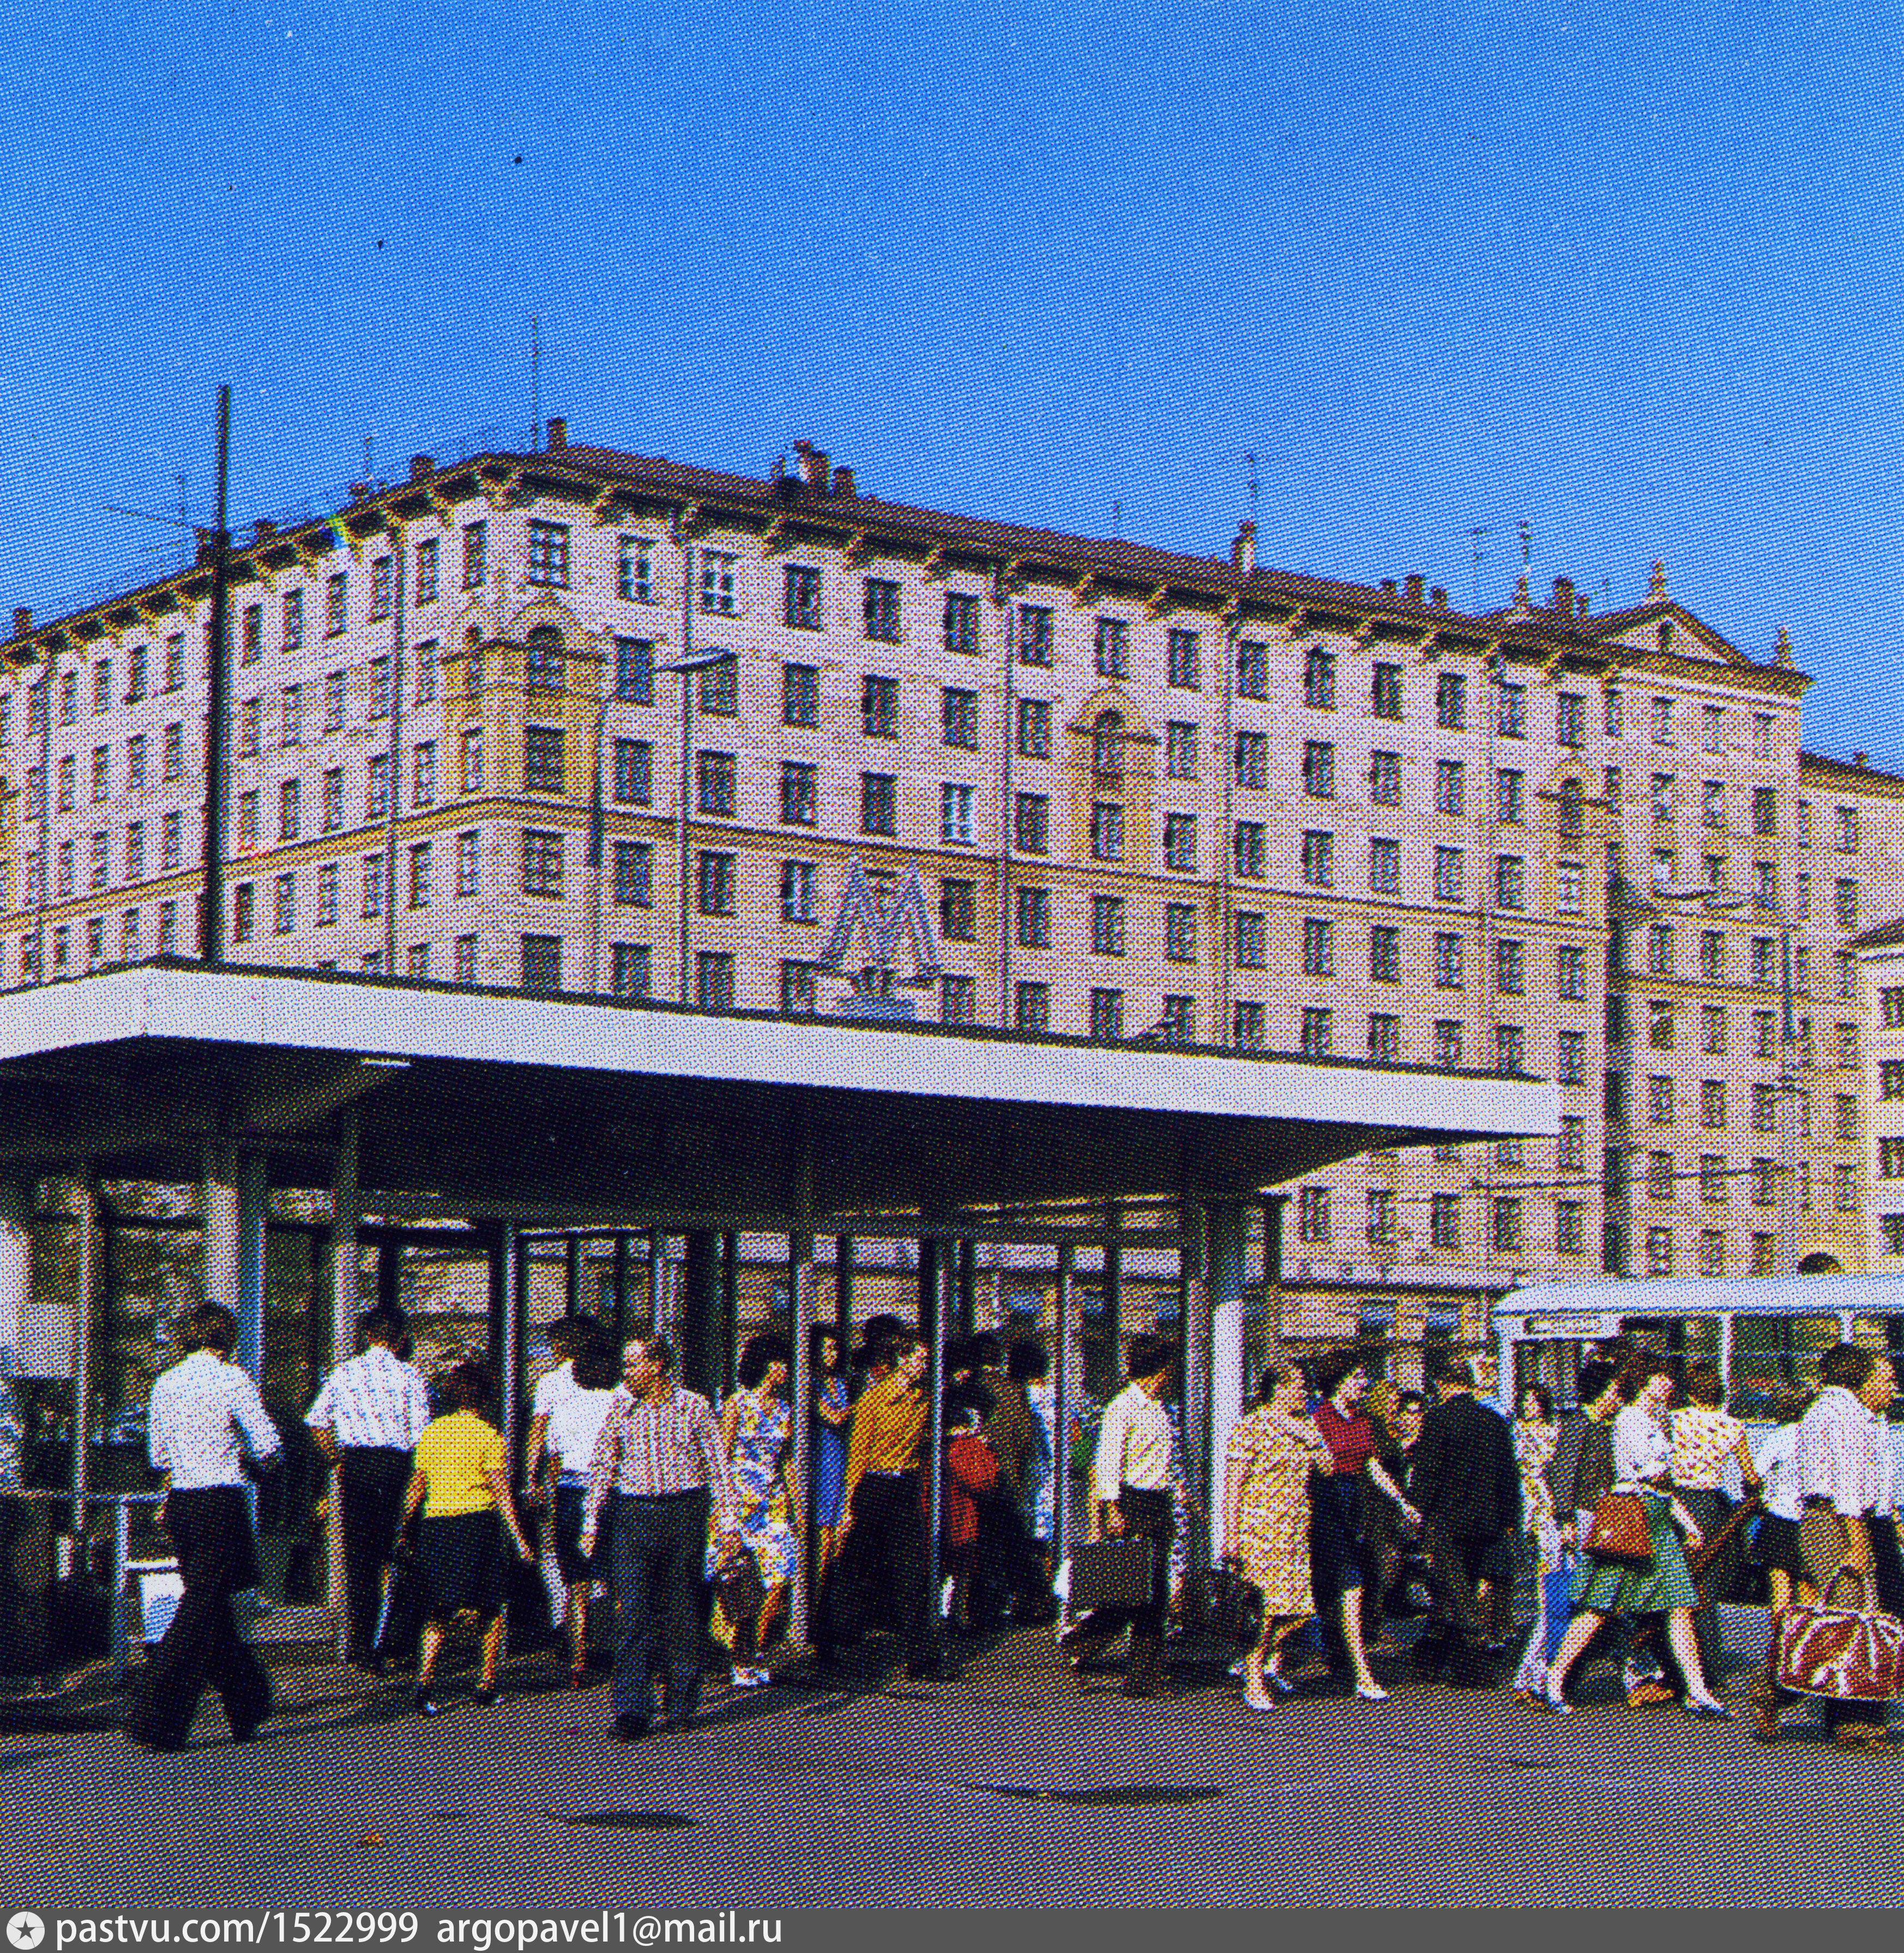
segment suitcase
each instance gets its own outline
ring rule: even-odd
[[[1100,1609],[1145,1607],[1153,1600],[1158,1547],[1148,1538],[1124,1538],[1081,1544],[1072,1550],[1069,1600],[1074,1613],[1081,1613]]]
[[[1776,1680],[1780,1687],[1798,1693],[1852,1702],[1887,1702],[1899,1696],[1904,1663],[1904,1623],[1894,1616],[1872,1611],[1864,1576],[1855,1569],[1845,1566],[1833,1578],[1821,1606],[1790,1606],[1778,1616],[1776,1629]],[[1833,1604],[1840,1582],[1849,1578],[1857,1583],[1860,1606],[1852,1610]]]

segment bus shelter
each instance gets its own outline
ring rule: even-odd
[[[460,1224],[492,1252],[491,1332],[512,1456],[519,1456],[525,1345],[523,1282],[508,1272],[523,1231],[662,1227],[689,1237],[689,1293],[681,1324],[688,1380],[705,1383],[721,1327],[714,1243],[745,1230],[786,1237],[800,1483],[809,1488],[812,1237],[864,1232],[917,1240],[920,1325],[930,1340],[936,1413],[959,1244],[981,1238],[1062,1240],[1065,1230],[1015,1227],[1010,1216],[1044,1203],[1170,1199],[1184,1272],[1184,1419],[1194,1481],[1215,1509],[1226,1436],[1242,1407],[1244,1256],[1249,1203],[1264,1190],[1369,1149],[1554,1134],[1554,1089],[1529,1078],[1192,1048],[1118,1045],[892,1021],[797,1018],[299,971],[204,967],[163,961],[15,992],[0,998],[0,1345],[17,1350],[34,1325],[24,1189],[46,1176],[69,1176],[82,1188],[71,1299],[76,1512],[87,1495],[88,1365],[98,1262],[90,1188],[105,1179],[196,1185],[202,1190],[205,1293],[236,1308],[242,1359],[256,1368],[262,1327],[265,1231],[274,1190],[328,1196],[332,1357],[353,1349],[361,1232]],[[330,1591],[341,1591],[340,1541],[332,1520]],[[805,1631],[805,1582],[796,1583],[794,1628]],[[939,1447],[933,1446],[932,1498],[939,1510]]]

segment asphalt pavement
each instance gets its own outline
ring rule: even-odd
[[[1142,1703],[1123,1698],[1115,1670],[1073,1677],[1044,1629],[966,1648],[955,1679],[909,1682],[870,1650],[839,1676],[793,1667],[758,1694],[713,1688],[698,1718],[629,1746],[610,1741],[606,1682],[575,1693],[550,1655],[513,1663],[503,1702],[484,1709],[456,1682],[436,1721],[410,1714],[407,1681],[374,1684],[334,1666],[321,1647],[269,1645],[284,1707],[259,1741],[234,1748],[209,1697],[186,1752],[154,1756],[107,1726],[108,1702],[0,1704],[8,1844],[0,1882],[9,1898],[84,1904],[535,1909],[649,1904],[691,1911],[924,1906],[1178,1907],[1203,1904],[1896,1904],[1904,1895],[1904,1748],[1865,1756],[1832,1750],[1801,1710],[1775,1745],[1755,1741],[1743,1720],[1744,1664],[1762,1644],[1763,1613],[1728,1610],[1738,1723],[1700,1725],[1673,1708],[1629,1711],[1604,1667],[1583,1679],[1579,1713],[1564,1719],[1526,1710],[1507,1695],[1411,1682],[1397,1652],[1376,1657],[1394,1695],[1375,1704],[1331,1691],[1321,1676],[1266,1714],[1249,1710],[1215,1650],[1187,1648],[1168,1693]]]

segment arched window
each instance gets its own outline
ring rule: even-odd
[[[563,641],[560,630],[552,625],[543,625],[530,631],[526,642],[525,683],[532,689],[554,691],[562,688]]]
[[[1093,770],[1101,774],[1118,774],[1122,770],[1125,720],[1121,713],[1112,709],[1102,713],[1094,723],[1093,732]]]

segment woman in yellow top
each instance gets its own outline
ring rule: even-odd
[[[497,1700],[497,1674],[505,1639],[504,1582],[498,1521],[508,1529],[518,1555],[526,1562],[534,1556],[515,1512],[500,1434],[478,1413],[492,1394],[488,1366],[466,1360],[453,1367],[441,1386],[450,1411],[428,1425],[414,1448],[415,1472],[403,1504],[405,1521],[422,1506],[419,1544],[425,1590],[426,1623],[422,1635],[415,1703],[419,1713],[433,1716],[441,1708],[431,1690],[434,1669],[450,1620],[462,1610],[473,1610],[484,1623],[478,1701],[488,1706]]]

